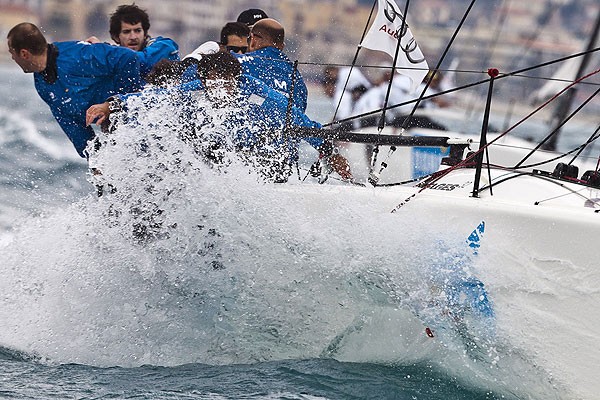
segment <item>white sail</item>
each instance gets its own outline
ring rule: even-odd
[[[531,101],[533,104],[545,101],[558,93],[569,85],[573,81],[577,78],[577,73],[583,60],[583,56],[580,57],[572,58],[564,62],[564,63],[546,84],[532,94]]]
[[[397,5],[394,0],[378,0],[378,13],[371,27],[362,44],[364,48],[385,52],[393,58],[395,55],[399,37],[401,41],[400,50],[397,61],[394,67],[397,68],[397,72],[410,78],[411,80],[411,86],[410,93],[414,93],[429,71],[428,70],[428,65],[418,45],[406,23],[402,32],[403,15],[400,9]]]

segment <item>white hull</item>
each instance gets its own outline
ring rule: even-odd
[[[534,364],[553,376],[559,386],[564,386],[573,398],[594,399],[600,391],[597,368],[600,363],[600,270],[594,242],[600,235],[600,205],[594,202],[600,199],[600,190],[572,183],[539,176],[521,175],[501,170],[491,170],[493,182],[513,177],[493,187],[493,196],[485,189],[477,199],[471,196],[475,169],[463,169],[452,172],[399,208],[396,215],[390,213],[390,218],[400,218],[403,213],[418,213],[440,223],[441,228],[467,236],[482,220],[486,222],[486,230],[480,253],[481,261],[478,266],[478,278],[485,284],[496,314],[498,334],[524,353]],[[415,187],[368,188],[340,186],[318,186],[306,185],[302,187],[303,196],[314,196],[315,202],[331,196],[375,197],[382,213],[388,213],[407,198],[419,190]],[[484,168],[481,181],[484,187],[488,181],[488,171]],[[293,184],[281,190],[295,190]]]
[[[448,148],[398,147],[391,157],[386,158],[391,146],[380,146],[378,161],[384,161],[389,165],[381,177],[380,183],[392,183],[421,177],[439,170],[441,159],[448,155]],[[536,145],[523,139],[507,135],[492,143],[488,149],[489,161],[490,165],[514,166],[532,151],[531,150]],[[368,152],[366,144],[340,142],[341,152],[349,161],[354,174],[361,179],[366,177],[368,173],[370,160],[367,156]],[[452,131],[442,131],[424,128],[412,128],[405,132],[403,136],[440,136],[472,140],[469,151],[476,151],[479,147],[480,135],[470,135]],[[553,163],[540,164],[544,161],[554,158],[564,153],[541,150],[537,150],[527,160],[524,165],[541,163],[534,168],[551,172],[557,162],[569,162],[572,156],[563,158]],[[580,175],[586,170],[594,169],[597,159],[590,159],[579,157],[575,164],[579,167]],[[381,133],[385,135],[400,135],[400,128],[386,127]],[[377,127],[362,128],[356,133],[378,134]],[[500,135],[496,133],[488,133],[487,138],[488,143],[496,139]],[[524,169],[530,171],[533,167]]]

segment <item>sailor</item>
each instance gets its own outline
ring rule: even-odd
[[[325,95],[332,100],[332,106],[337,110],[336,119],[339,120],[352,116],[353,103],[349,91],[340,89],[337,88],[338,74],[338,67],[327,66],[324,71],[324,75],[322,81],[321,81]]]
[[[374,86],[369,89],[356,103],[353,110],[355,115],[375,112],[382,109],[387,94],[391,72],[385,71],[377,80]],[[396,74],[393,81],[388,102],[389,107],[409,101],[414,99],[415,96],[409,94],[411,82],[409,78],[403,75]],[[387,112],[386,117],[387,122],[390,122],[399,116],[403,116],[411,112],[411,105],[404,105],[404,106],[391,109]],[[360,121],[363,126],[367,126],[376,125],[379,117],[379,115],[364,118]]]
[[[340,120],[348,118],[355,115],[354,109],[357,103],[360,99],[368,90],[372,86],[370,82],[358,68],[352,69],[348,67],[339,68],[332,66],[327,66],[324,71],[324,77],[322,81],[324,91],[327,97],[331,98],[333,107],[337,109],[336,120]]]
[[[250,29],[247,25],[239,22],[228,22],[222,29],[220,35],[220,42],[210,41],[204,43],[183,58],[183,63],[167,60],[162,60],[154,66],[151,72],[146,77],[146,81],[154,85],[163,87],[169,85],[193,81],[197,79],[195,62],[201,59],[204,54],[212,54],[222,51],[243,54],[247,52]]]
[[[222,29],[220,35],[220,40],[221,50],[230,51],[237,54],[243,54],[247,52],[248,48],[248,39],[250,32],[250,28],[245,24],[238,22],[228,22]]]
[[[248,49],[251,53],[241,54],[234,54],[242,65],[244,74],[254,77],[262,81],[270,87],[287,97],[291,91],[293,71],[293,64],[283,52],[285,47],[284,38],[284,30],[280,23],[272,19],[265,18],[258,21],[252,28],[249,38]],[[295,75],[293,104],[304,112],[306,111],[308,91],[299,70]],[[206,49],[212,44],[212,50],[216,47],[215,42],[206,42],[183,59],[201,58],[202,54],[206,53]],[[182,83],[193,80],[196,74],[194,65],[184,73],[181,78]]]
[[[138,53],[140,60],[140,70],[143,78],[147,75],[155,64],[162,59],[179,60],[178,46],[173,40],[159,36],[155,37],[150,37],[149,33],[150,25],[149,17],[145,10],[140,9],[136,4],[119,6],[110,18],[109,34],[115,43],[122,47],[126,47]],[[99,39],[93,36],[86,40],[91,43],[100,43]]]
[[[9,51],[13,59],[25,73],[34,73],[35,86],[39,95],[49,106],[55,118],[72,143],[81,157],[87,157],[86,146],[95,135],[93,129],[86,124],[86,110],[92,105],[104,101],[115,94],[133,92],[141,89],[140,66],[137,53],[124,48],[101,44],[91,44],[87,42],[57,42],[49,44],[37,26],[30,23],[20,23],[11,29],[7,35]]]
[[[452,88],[450,78],[446,78],[442,73],[438,71],[431,82],[425,93],[425,96],[430,96]],[[445,108],[451,105],[449,99],[453,98],[450,96],[438,96],[431,99],[421,100],[420,108],[431,109]],[[425,88],[425,82],[429,81],[432,73],[430,71],[425,79],[418,87],[416,92],[419,96],[422,92]]]
[[[284,129],[287,125],[321,128],[320,124],[309,119],[298,107],[292,106],[288,115],[288,99],[284,96],[256,78],[243,74],[240,65],[230,53],[219,52],[215,54],[204,55],[197,63],[198,80],[183,84],[163,93],[189,93],[197,91],[204,91],[207,97],[215,107],[222,108],[226,105],[234,106],[237,111],[229,122],[233,128],[227,131],[234,132],[233,140],[237,149],[243,152],[256,152],[279,163],[281,153],[286,155],[285,165],[278,163],[283,169],[297,160],[299,139],[286,136]],[[344,179],[353,179],[345,158],[333,151],[329,145],[324,145],[322,139],[310,138],[303,138],[311,145],[324,153],[333,169]],[[110,101],[90,107],[87,113],[87,123],[91,124],[95,120],[100,123],[116,110],[127,104],[127,100],[130,95],[116,96]],[[277,170],[275,181],[284,181],[281,176]],[[240,115],[240,110],[245,113]]]
[[[283,52],[285,45],[284,29],[278,21],[267,18],[260,20],[253,25],[250,35],[249,48],[250,52],[243,55],[236,55],[243,68],[244,74],[252,76],[262,81],[275,90],[288,97],[291,90],[293,71],[293,64]],[[303,112],[306,111],[308,91],[300,72],[296,70],[294,86],[293,104]]]
[[[250,28],[260,20],[268,18],[267,14],[263,10],[257,9],[247,9],[238,15],[237,22],[245,24]]]

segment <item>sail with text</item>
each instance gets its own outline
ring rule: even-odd
[[[406,21],[403,28],[403,15],[400,9],[397,5],[394,0],[378,0],[378,13],[371,27],[362,44],[362,47],[373,50],[385,52],[394,58],[399,40],[400,40],[400,49],[396,63],[394,67],[397,72],[410,78],[411,80],[411,88],[410,93],[414,93],[425,77],[428,72],[428,65],[426,60],[411,32]]]

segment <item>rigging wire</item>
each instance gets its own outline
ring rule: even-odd
[[[522,165],[518,167],[514,167],[514,169],[526,169],[535,167],[553,162],[565,157],[579,150],[583,150],[586,146],[600,138],[600,135],[595,135],[598,131],[597,129],[594,136],[587,141],[583,144],[565,153],[550,159],[543,161],[531,164],[526,165]],[[571,165],[574,160],[578,158],[578,154],[567,164]],[[591,158],[593,157],[589,157],[587,158]]]
[[[407,128],[410,121],[413,117],[419,105],[424,98],[425,94],[427,90],[430,86],[435,76],[441,65],[448,53],[455,39],[460,31],[470,12],[473,7],[476,0],[472,0],[464,14],[455,31],[438,62],[427,82],[421,94],[415,103],[411,112],[409,116],[404,119],[402,126],[403,130]]]
[[[489,82],[489,79],[479,81],[475,82],[458,87],[434,94],[422,97],[421,100],[426,100],[472,87],[483,84]],[[375,110],[368,112],[364,113],[333,122],[328,123],[323,125],[324,128],[329,127],[336,124],[340,124],[348,122],[377,114],[381,112],[381,110]],[[420,99],[415,99],[386,107],[389,109],[393,109],[407,105],[416,103]]]
[[[392,65],[393,68],[390,74],[390,78],[389,83],[387,89],[383,107],[381,111],[382,114],[378,125],[378,129],[379,133],[384,129],[385,123],[386,113],[390,95],[394,77],[396,73],[395,69],[397,62],[401,46],[402,39],[408,30],[406,20],[410,3],[410,0],[406,0],[404,12],[402,16],[402,21],[399,33],[394,57]],[[374,156],[373,161],[371,167],[374,168],[374,165],[378,151],[379,144],[376,143],[377,152],[374,151]]]
[[[512,76],[516,77],[541,80],[568,83],[572,83],[575,81],[573,80],[565,79],[550,77],[539,77],[528,75],[517,74]],[[582,82],[579,84],[583,85],[594,86],[600,86],[600,83],[594,82]]]
[[[489,142],[484,146],[481,147],[456,165],[450,167],[445,170],[441,171],[442,173],[429,180],[418,192],[414,193],[398,205],[390,212],[395,213],[408,202],[433,184],[441,179],[449,173],[475,158],[491,145],[506,135],[542,109],[549,105],[552,102],[579,82],[597,74],[600,73],[600,68],[580,78],[559,92],[541,105],[499,136]],[[489,79],[497,79],[501,77],[491,78]],[[506,77],[510,75],[502,75]],[[599,166],[600,164],[600,157],[599,159]]]
[[[526,43],[519,54],[513,59],[517,60],[517,66],[526,58],[524,56],[530,51],[532,46],[546,27],[550,21],[551,21],[557,10],[560,10],[566,3],[562,4],[555,8],[555,1],[551,0],[547,2],[546,7],[542,15],[539,16],[537,20],[536,29],[529,37],[525,39]]]
[[[532,172],[523,172],[506,177],[481,188],[480,191],[486,190],[505,182],[522,176],[530,176],[538,178],[561,187],[571,193],[564,194],[536,201],[533,205],[538,205],[544,202],[552,200],[557,198],[564,197],[571,195],[576,195],[586,200],[598,205],[597,201],[591,198],[580,193],[584,189],[577,191],[565,185],[561,182],[549,178]]]
[[[600,88],[590,96],[575,110],[566,118],[548,135],[518,163],[514,168],[519,168],[530,156],[544,145],[548,141],[557,134],[564,125],[591,101],[594,97],[600,93]],[[572,84],[568,89],[573,86]]]
[[[544,147],[551,150],[555,150],[559,135],[562,123],[569,111],[574,98],[576,94],[577,88],[572,88],[558,103],[552,123],[556,128],[556,132],[554,132],[552,137],[545,143]],[[600,11],[599,9],[592,32],[586,47],[586,50],[590,50],[595,44],[600,33]],[[587,54],[581,61],[575,76],[576,77],[582,76],[585,72],[591,60],[591,54]]]
[[[495,78],[497,80],[513,76],[525,72],[557,63],[589,53],[600,51],[600,46],[591,50],[578,53],[563,57],[511,72],[502,74]],[[422,97],[421,100],[425,100],[430,99],[483,84],[488,83],[491,78],[490,78],[467,84],[431,95]],[[348,122],[376,114],[382,111],[380,110],[376,110],[354,116],[334,122],[322,125],[324,127],[328,127],[337,124]],[[415,99],[387,107],[388,109],[392,109],[415,103],[419,99]],[[569,88],[583,80],[581,77],[571,83],[567,88]],[[586,78],[594,74],[584,76],[583,78]]]
[[[402,42],[402,39],[408,31],[408,27],[406,22],[410,1],[411,0],[406,0],[404,12],[402,15],[402,22],[398,36],[396,48],[392,66],[393,68],[390,74],[389,84],[388,85],[385,98],[381,112],[381,116],[378,125],[378,137],[372,152],[370,167],[369,181],[377,183],[378,177],[374,171],[375,166],[379,152],[379,136],[385,127],[386,119],[386,114],[394,78],[396,74],[396,66]],[[396,147],[391,145],[388,156],[395,151]]]
[[[600,124],[592,136],[588,139],[588,144],[595,140],[597,138],[592,139],[600,130]],[[581,153],[580,151],[569,163],[570,166],[578,156],[579,157]],[[591,153],[592,146],[586,148],[588,148],[588,154]],[[581,156],[583,158],[590,158],[589,156],[585,155],[586,156]]]
[[[502,11],[499,16],[496,26],[495,32],[493,34],[493,41],[489,49],[488,57],[482,60],[483,63],[487,62],[492,60],[498,44],[508,16],[510,12],[511,6],[511,0],[503,0],[506,4],[502,6]],[[483,66],[486,64],[482,64],[482,68]]]
[[[487,75],[488,71],[473,70],[465,69],[449,69],[445,68],[429,69],[414,67],[396,67],[395,70],[413,70],[447,72],[470,74],[476,74]],[[574,82],[576,80],[572,80],[550,77],[545,77],[526,75],[515,73],[510,76],[523,78],[570,83]],[[352,64],[336,63],[303,62],[302,61],[298,61],[298,65],[317,66],[352,67]],[[388,66],[355,64],[354,68],[375,69],[391,69],[394,67]],[[295,62],[293,61],[283,60],[257,56],[253,56],[254,58],[278,62],[282,62],[292,64]],[[592,82],[581,82],[580,85],[600,86],[600,83]],[[588,53],[586,52],[580,53],[577,55],[583,55]],[[599,50],[600,49],[595,49],[591,52]],[[563,61],[561,58],[558,62]]]
[[[579,150],[583,150],[587,146],[600,138],[600,125],[591,137],[583,144],[567,152],[561,154],[553,158],[535,163],[534,164],[524,165],[517,169],[527,169],[539,166],[553,162],[572,154]],[[436,170],[436,172],[423,176],[404,181],[384,184],[377,184],[376,187],[388,187],[404,185],[425,180],[440,172]],[[494,143],[494,146],[512,148],[523,150],[530,150],[529,148],[518,146]],[[516,169],[488,163],[485,164],[500,169],[504,169],[508,171]],[[570,165],[577,158],[592,158],[596,161],[596,157],[584,156],[577,154],[568,164]],[[475,164],[468,163],[461,166],[467,168],[472,166]],[[550,151],[540,150],[540,152],[547,153]],[[524,172],[520,175],[526,175],[531,173]],[[488,186],[484,186],[480,190],[485,190]],[[473,144],[479,143],[474,141]]]
[[[511,3],[510,0],[503,0],[503,4],[501,7],[501,11],[498,15],[498,19],[492,36],[492,42],[487,45],[488,53],[486,57],[482,57],[480,62],[479,67],[483,69],[486,63],[490,63],[496,50],[499,41],[500,35],[504,27],[510,8]],[[473,97],[465,108],[465,114],[466,118],[470,119],[472,115],[473,109],[475,108],[475,104],[479,99]]]
[[[598,170],[600,166],[600,155],[599,155],[597,164],[596,165],[596,166],[593,177],[596,178],[597,173],[598,175]]]
[[[342,102],[343,97],[350,79],[352,72],[357,60],[360,50],[362,47],[362,43],[366,35],[368,27],[378,0],[374,0],[369,16],[362,35],[360,42],[358,46],[351,66],[350,65],[350,70],[346,79],[343,90],[342,89],[341,95],[335,110],[332,120],[335,121],[338,112]]]
[[[382,65],[371,65],[355,64],[355,67],[359,68],[372,69],[385,69],[425,71],[432,71],[436,69],[417,67],[397,67]],[[299,62],[299,65],[325,66],[346,67],[351,67],[353,64],[335,63],[305,62]],[[438,68],[437,71],[444,72],[476,73],[479,74],[487,74],[487,71],[472,70],[462,69],[448,69]],[[262,58],[268,60],[283,62],[289,63],[290,61],[260,57],[252,56],[258,58]]]
[[[531,148],[522,146],[503,144],[495,143],[493,146],[510,148],[522,150],[531,150]],[[595,135],[600,131],[600,127],[594,132],[596,133],[585,142],[590,144],[600,138],[600,135]],[[571,154],[576,151],[582,149],[585,145],[585,143],[565,153],[561,153],[560,157]],[[595,155],[594,157],[582,155],[579,155],[575,158],[593,158],[595,161],[596,159]],[[537,152],[544,153],[550,153],[555,154],[555,151],[550,151],[541,149]],[[543,164],[541,163],[529,165],[519,167],[521,168],[526,168]],[[473,140],[473,144],[478,144],[479,142]],[[549,162],[557,160],[558,158],[547,161]],[[574,159],[568,164],[571,164]]]

